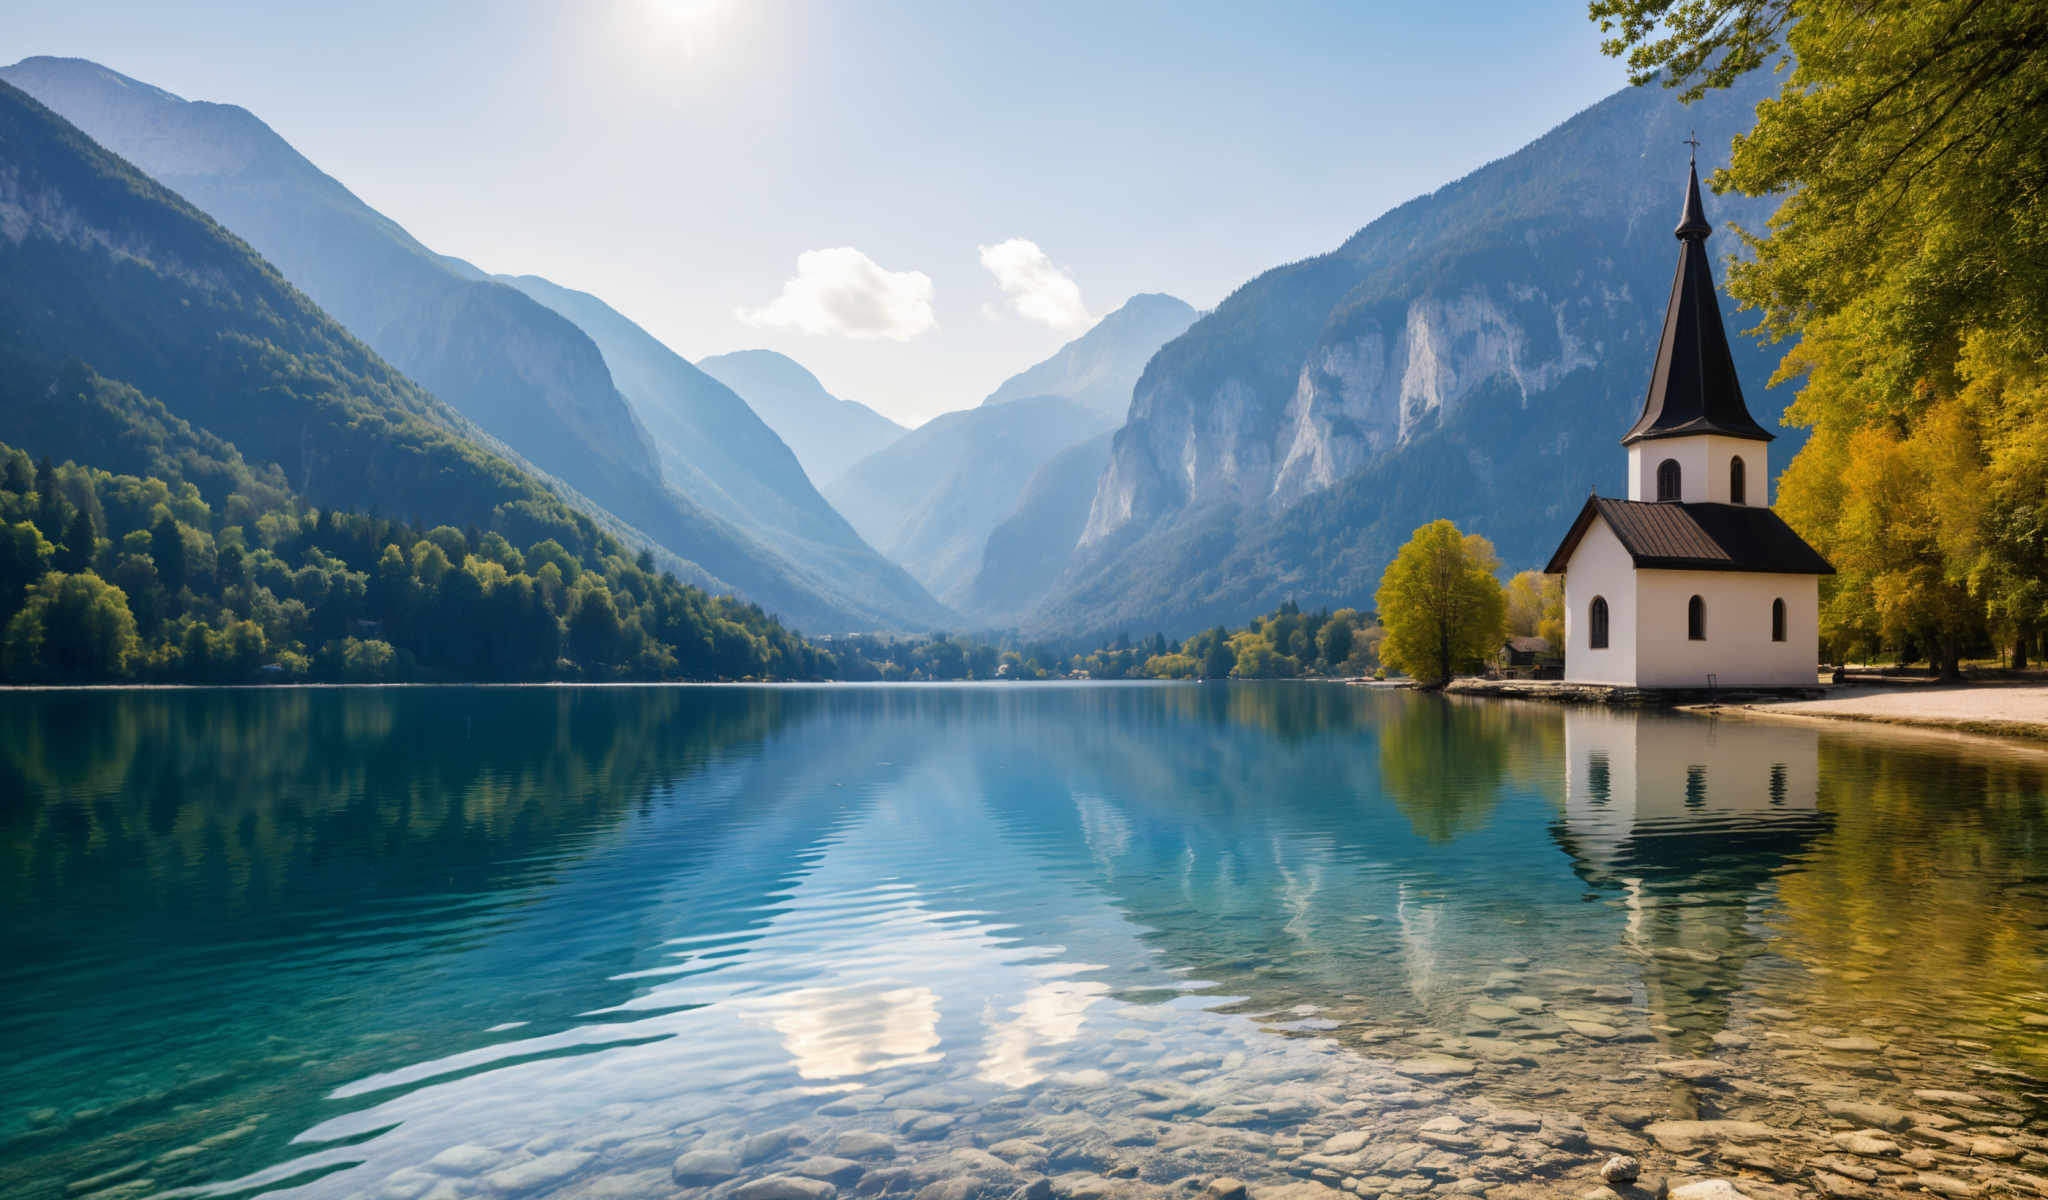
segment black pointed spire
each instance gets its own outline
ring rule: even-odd
[[[1683,211],[1675,234],[1682,244],[1652,377],[1641,415],[1621,440],[1626,445],[1652,438],[1712,434],[1766,441],[1775,438],[1752,419],[1744,403],[1723,324],[1705,242],[1713,229],[1705,218],[1696,167],[1691,164]]]
[[[1689,177],[1686,195],[1680,221],[1674,232],[1679,239],[1693,237],[1704,239],[1713,231],[1704,214],[1696,168],[1696,164],[1689,164]]]

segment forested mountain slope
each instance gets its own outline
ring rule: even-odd
[[[321,171],[248,111],[231,105],[191,102],[81,59],[32,58],[0,70],[0,79],[16,83],[248,242],[309,297],[394,365],[541,469],[559,478],[659,544],[796,623],[817,630],[893,627],[925,615],[900,613],[884,596],[861,596],[837,583],[821,587],[815,568],[756,540],[729,520],[670,484],[646,430],[615,386],[599,347],[573,321],[457,259],[436,254]]]
[[[503,280],[576,324],[597,343],[615,383],[649,431],[666,477],[687,495],[782,557],[813,591],[851,610],[890,616],[889,624],[924,630],[946,624],[949,614],[905,571],[869,546],[813,485],[795,454],[733,389],[693,365],[598,298],[530,275]]]

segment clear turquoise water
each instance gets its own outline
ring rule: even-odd
[[[881,1129],[913,1149],[1052,1137],[1079,1112],[1103,1127],[1183,1086],[1277,1105],[1250,1123],[1280,1132],[1310,1109],[1344,1107],[1355,1120],[1404,1085],[1390,1067],[1402,1054],[1480,1045],[1472,1005],[1511,994],[1563,1014],[1604,989],[1626,1051],[1552,1032],[1531,1062],[1489,1066],[1463,1086],[1508,1103],[1627,1100],[1608,1059],[1715,1054],[1714,1036],[1771,1022],[1873,1030],[1901,1049],[1874,1090],[1996,1082],[2019,1098],[2048,1091],[2048,757],[1958,741],[1685,716],[1458,702],[1390,690],[1278,685],[305,690],[0,695],[0,1194],[580,1195],[673,1194],[667,1166],[682,1148],[776,1126]],[[1261,1149],[1221,1139],[1123,1147],[1140,1181],[1224,1168],[1257,1179]],[[1652,1104],[1699,1106],[1644,1083]]]

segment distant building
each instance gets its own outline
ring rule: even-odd
[[[1513,636],[1505,640],[1500,651],[1500,661],[1503,674],[1516,677],[1534,677],[1540,665],[1552,656],[1552,648],[1548,639],[1536,636]]]
[[[1590,496],[1545,570],[1565,576],[1565,677],[1570,681],[1644,687],[1812,686],[1818,666],[1818,581],[1834,569],[1768,507],[1768,432],[1753,420],[1744,403],[1719,309],[1705,243],[1712,229],[1705,219],[1695,167],[1690,174],[1677,235],[1682,247],[1650,384],[1640,417],[1622,438],[1629,460],[1629,499]]]

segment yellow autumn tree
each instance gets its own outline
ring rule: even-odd
[[[1418,529],[1383,574],[1375,599],[1385,634],[1379,648],[1382,661],[1425,684],[1440,685],[1462,669],[1474,668],[1497,648],[1506,628],[1506,604],[1496,574],[1500,562],[1490,541],[1480,536],[1462,534],[1449,520],[1438,520]]]

